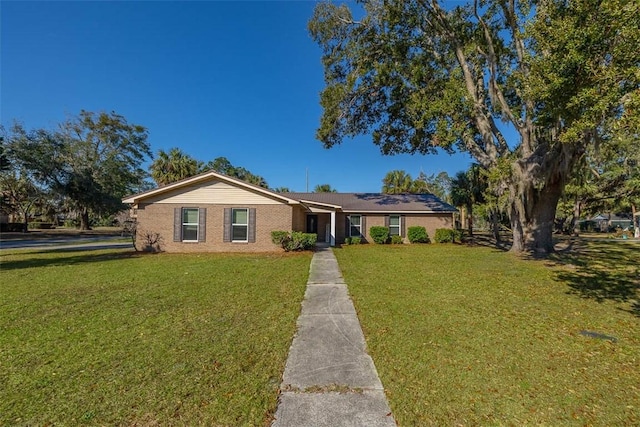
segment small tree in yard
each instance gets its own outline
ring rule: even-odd
[[[0,193],[3,197],[2,210],[7,214],[14,214],[20,217],[24,225],[24,232],[27,232],[29,217],[37,206],[43,203],[46,197],[45,192],[36,186],[31,179],[24,174],[17,174],[14,172],[2,172],[0,175]]]

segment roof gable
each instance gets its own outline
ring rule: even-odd
[[[241,190],[252,199],[251,203],[266,199],[276,202],[291,204],[298,204],[298,201],[284,196],[283,194],[273,192],[264,188],[250,184],[244,181],[211,171],[210,171],[173,183],[144,192],[123,198],[123,203],[158,202],[170,203],[179,202],[184,202],[180,197],[190,192],[196,202],[203,202],[194,198],[203,197],[208,194],[207,201],[210,202],[215,192],[220,192],[219,197],[223,198],[232,194],[230,190]],[[228,201],[234,202],[237,194]]]

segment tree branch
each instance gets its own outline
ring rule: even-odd
[[[511,33],[511,35],[518,60],[518,67],[524,77],[528,77],[530,73],[529,68],[525,60],[526,50],[523,39],[519,31],[516,9],[514,0],[509,0],[501,3],[501,5],[507,26]],[[522,100],[525,108],[525,118],[523,124],[521,119],[514,116],[512,121],[520,133],[522,142],[521,147],[525,155],[531,154],[534,150],[532,143],[534,128],[532,118],[534,114],[534,104],[530,99]]]

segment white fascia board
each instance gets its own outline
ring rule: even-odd
[[[424,210],[416,211],[418,210],[404,211],[401,210],[397,211],[383,210],[379,211],[365,210],[343,210],[344,213],[353,214],[392,214],[390,215],[399,214],[449,214],[458,212],[457,210],[455,211],[448,210],[444,211],[430,211]]]
[[[324,207],[337,210],[341,209],[342,207],[338,205],[329,204],[327,203],[323,203],[312,201],[301,199],[299,202],[306,205],[312,205],[322,207]]]

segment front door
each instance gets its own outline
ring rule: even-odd
[[[308,233],[312,233],[317,234],[318,232],[318,216],[316,215],[307,215],[306,224],[306,232]]]

